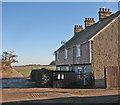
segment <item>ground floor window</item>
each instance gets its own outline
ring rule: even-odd
[[[87,70],[86,66],[77,66],[76,69],[77,75],[78,73],[77,78],[82,79],[83,79],[83,85],[87,85],[87,79],[86,81],[87,75]]]
[[[73,68],[71,67],[73,66],[70,66],[70,70],[71,72]]]
[[[66,67],[66,71],[69,71],[69,67]]]
[[[64,67],[60,67],[62,68],[59,70],[63,71],[64,69]]]
[[[80,78],[82,78],[81,75],[83,72],[83,68],[82,67],[78,67],[77,71],[79,75],[78,74],[78,78],[82,79]]]
[[[69,66],[59,66],[59,68],[58,66],[56,70],[61,71],[69,71]]]
[[[57,70],[60,71],[60,67],[57,67]]]

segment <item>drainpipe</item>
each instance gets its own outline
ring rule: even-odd
[[[72,61],[73,66],[72,69],[73,67],[72,71],[74,71],[74,45],[73,47],[72,50],[73,48],[72,54],[73,52],[73,63]]]
[[[118,89],[120,84],[119,83],[119,77],[120,79],[119,75],[120,69],[119,70],[119,66],[118,64],[117,76],[117,87]]]
[[[89,42],[90,56],[90,63],[92,63],[92,41]]]

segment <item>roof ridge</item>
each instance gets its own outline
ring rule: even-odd
[[[66,45],[63,45],[57,50],[55,52],[59,50],[64,48],[68,48],[75,45],[79,43],[83,43],[83,42],[87,41],[92,37],[104,27],[108,24],[114,19],[120,15],[120,11],[117,11],[117,12],[110,15],[110,16],[98,21],[96,21],[98,22],[94,24],[90,26],[89,26],[81,31],[82,32],[79,32],[74,36],[68,40],[65,44]]]

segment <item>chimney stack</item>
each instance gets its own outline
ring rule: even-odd
[[[100,8],[100,11],[98,12],[99,14],[99,20],[101,20],[105,18],[110,16],[111,14],[110,9],[104,8]]]
[[[82,25],[75,25],[74,30],[74,35],[79,32],[83,30],[83,29]]]
[[[85,18],[85,22],[84,20],[85,24],[85,28],[94,24],[95,23],[94,18]]]

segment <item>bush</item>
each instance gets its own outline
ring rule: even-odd
[[[42,83],[41,83],[43,87],[51,87],[49,85],[50,77],[45,74],[43,74],[42,77]]]

